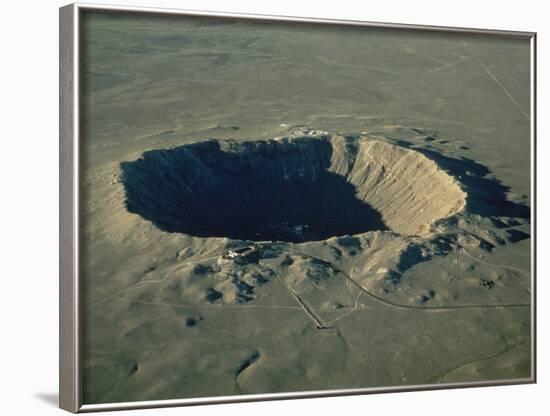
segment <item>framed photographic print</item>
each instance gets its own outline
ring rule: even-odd
[[[74,4],[60,8],[60,407],[73,412],[511,384],[535,382],[535,39],[534,33],[94,5]]]

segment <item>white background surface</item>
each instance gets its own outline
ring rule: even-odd
[[[0,80],[1,84],[0,173],[1,188],[0,315],[1,322],[0,343],[1,413],[8,415],[55,415],[65,413],[57,408],[58,322],[58,77],[58,7],[66,3],[55,0],[11,1],[2,3]],[[361,396],[135,411],[124,414],[141,415],[211,415],[350,414],[376,414],[391,415],[404,412],[424,415],[477,415],[482,413],[503,415],[542,414],[549,403],[550,381],[548,334],[541,326],[547,325],[549,308],[544,300],[550,297],[547,281],[549,244],[545,234],[549,232],[548,217],[543,214],[550,211],[548,188],[550,147],[547,142],[548,124],[545,119],[549,94],[549,15],[543,1],[462,0],[453,2],[392,0],[364,1],[340,0],[333,2],[289,0],[272,0],[261,2],[249,0],[155,1],[129,1],[117,0],[117,4],[329,18],[533,31],[538,31],[539,54],[538,195],[538,246],[539,258],[538,283],[538,367],[539,384],[533,385]]]

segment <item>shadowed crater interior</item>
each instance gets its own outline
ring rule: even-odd
[[[343,177],[329,170],[333,150],[329,140],[303,138],[286,142],[273,140],[236,143],[211,140],[169,149],[147,151],[138,161],[122,163],[123,181],[126,191],[126,204],[129,211],[140,215],[165,231],[183,233],[201,237],[224,237],[247,240],[275,240],[295,242],[324,239],[334,236],[386,229],[379,212],[356,197],[356,188]]]
[[[416,235],[426,233],[432,221],[452,215],[464,208],[465,194],[453,179],[422,154],[378,140],[326,135],[317,137],[297,137],[245,142],[210,140],[168,149],[146,151],[139,159],[121,164],[127,209],[150,221],[164,231],[183,233],[200,237],[226,237],[245,240],[274,240],[294,242],[326,239],[330,237],[390,229],[399,234]]]

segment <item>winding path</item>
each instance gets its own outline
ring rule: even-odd
[[[418,306],[401,304],[387,300],[375,294],[356,280],[353,276],[353,269],[350,274],[338,268],[332,263],[322,258],[294,250],[290,250],[291,252],[317,260],[327,265],[344,276],[352,283],[371,297],[379,302],[391,307],[403,309],[428,310],[437,311],[467,309],[499,308],[512,307],[530,307],[531,303],[512,303],[494,304],[472,305],[459,305],[437,306]]]

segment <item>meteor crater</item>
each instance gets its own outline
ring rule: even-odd
[[[122,163],[122,179],[125,189],[127,209],[150,221],[162,230],[202,237],[227,237],[233,239],[260,241],[264,240],[298,242],[323,240],[335,236],[381,231],[390,231],[402,235],[422,235],[428,233],[432,223],[460,212],[466,204],[466,195],[454,178],[438,167],[436,163],[421,153],[375,138],[342,136],[334,134],[307,134],[274,139],[249,141],[208,140],[171,148],[146,151],[137,160]]]

